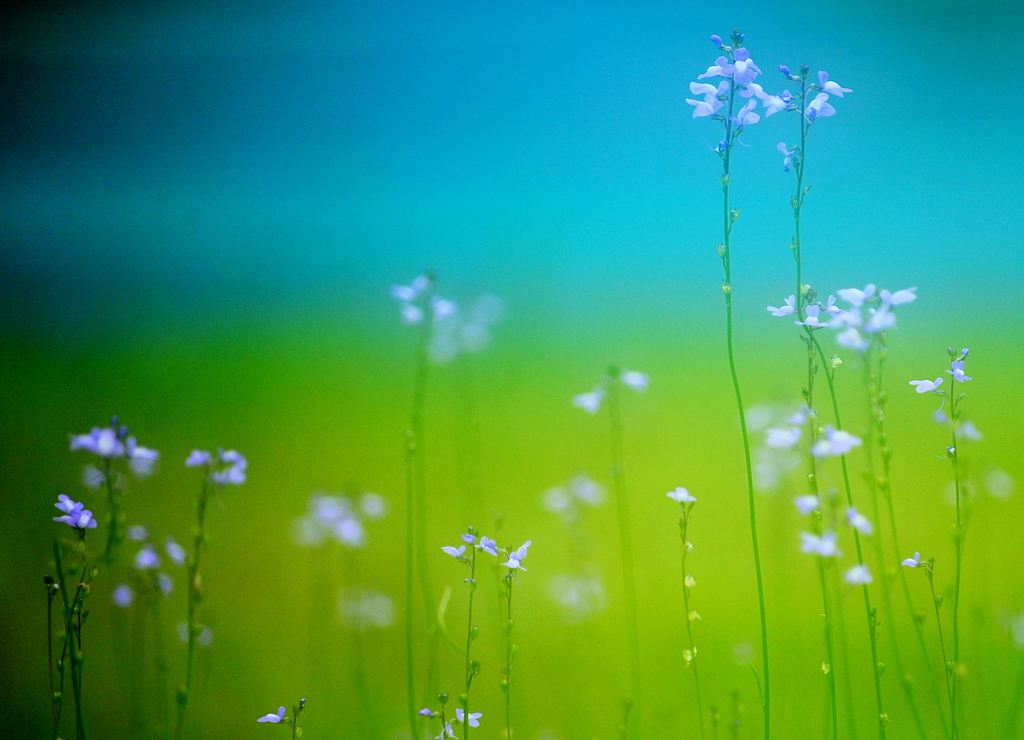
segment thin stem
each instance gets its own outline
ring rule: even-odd
[[[180,740],[183,732],[192,683],[194,667],[197,632],[196,616],[199,604],[203,597],[200,573],[201,558],[206,542],[205,517],[209,493],[210,479],[209,470],[206,469],[197,502],[197,524],[193,545],[193,553],[188,562],[188,570],[189,586],[187,606],[188,637],[187,642],[187,654],[185,680],[178,693],[178,709],[175,738]]]
[[[926,573],[929,583],[936,618],[941,652],[945,669],[945,680],[951,715],[951,730],[953,738],[958,738],[954,696],[951,684],[949,665],[942,628],[942,623],[940,613],[940,600],[934,589],[934,563],[929,563],[926,567]]]
[[[949,418],[950,422],[951,444],[949,452],[954,474],[956,511],[956,518],[954,534],[956,563],[955,568],[955,580],[953,606],[953,671],[951,676],[953,704],[955,710],[958,688],[958,682],[960,666],[959,608],[961,589],[963,525],[962,512],[962,495],[959,465],[959,453],[956,429],[958,417],[959,398],[955,398],[951,387],[949,392],[950,406]],[[951,721],[956,727],[957,720],[954,712]]]
[[[831,719],[833,740],[838,739],[838,718],[833,641],[833,627],[829,603],[824,558],[818,556],[818,567],[823,599],[823,610],[825,622],[825,637],[828,666],[827,676],[829,685],[831,704]]]
[[[681,568],[683,580],[684,616],[688,640],[690,648],[689,655],[689,663],[693,670],[697,702],[701,739],[705,738],[703,705],[697,663],[697,651],[693,637],[690,604],[690,590],[686,562],[690,547],[687,537],[689,519],[693,504],[682,504],[682,512],[679,523],[682,546]]]
[[[475,572],[477,550],[475,545],[471,544],[469,562],[470,576],[467,582],[469,587],[465,667],[465,687],[464,694],[459,698],[463,709],[463,740],[468,740],[470,724],[470,710],[469,697],[471,686],[475,673],[474,667],[471,657],[471,648],[475,635],[473,625],[473,604],[476,587]]]
[[[57,573],[63,600],[64,622],[66,634],[66,649],[71,661],[71,675],[73,692],[75,701],[76,733],[77,740],[86,740],[86,734],[82,703],[82,667],[83,659],[81,643],[81,613],[89,577],[89,567],[84,548],[84,540],[80,539],[82,559],[81,574],[73,599],[69,599],[60,543],[54,542],[54,551]]]
[[[407,701],[407,707],[411,738],[416,739],[418,729],[416,703],[413,628],[415,565],[415,515],[414,511],[415,491],[413,467],[412,459],[415,453],[415,441],[413,431],[406,434],[406,582],[404,626],[405,630]]]
[[[1020,716],[1021,708],[1024,703],[1024,660],[1022,660],[1018,671],[1018,675],[1017,679],[1009,707],[1009,712],[1007,718],[1005,736],[1006,740],[1014,740],[1017,736],[1017,728]]]
[[[55,693],[54,674],[52,617],[52,605],[55,594],[54,582],[48,576],[43,580],[47,593],[47,644],[50,699],[54,738],[59,738],[59,714],[57,704],[58,700]]]
[[[731,86],[727,102],[728,114],[724,121],[726,148],[721,155],[723,166],[721,181],[723,196],[723,243],[720,249],[724,272],[723,290],[726,306],[726,337],[729,368],[738,411],[745,462],[751,536],[758,593],[761,636],[763,683],[762,707],[764,714],[764,740],[770,739],[770,688],[769,655],[764,588],[758,542],[752,464],[749,439],[742,396],[734,354],[731,255],[731,232],[735,217],[730,208],[731,156],[733,140],[732,118],[735,99],[735,86]]]
[[[105,457],[103,461],[103,486],[107,497],[108,511],[108,535],[104,557],[104,561],[109,564],[113,563],[116,559],[117,551],[124,537],[122,529],[123,525],[122,516],[120,511],[119,498],[116,490],[111,458]]]
[[[622,428],[619,395],[621,383],[616,369],[612,374],[612,380],[608,392],[608,407],[610,416],[612,475],[617,508],[620,539],[620,549],[623,567],[623,583],[625,595],[625,609],[631,683],[631,695],[628,700],[633,708],[630,725],[638,735],[640,731],[639,705],[641,690],[640,661],[635,573],[628,499],[622,449]]]
[[[514,627],[514,622],[512,618],[512,597],[514,574],[510,571],[504,578],[506,602],[506,622],[505,626],[506,638],[506,661],[503,680],[501,686],[505,696],[505,709],[506,727],[505,740],[512,740],[511,713],[511,668],[514,657],[514,645],[512,641],[512,634]]]

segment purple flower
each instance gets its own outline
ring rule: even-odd
[[[181,566],[185,564],[187,557],[187,553],[182,546],[177,543],[172,536],[168,536],[165,542],[165,550],[168,556],[176,565]]]
[[[482,551],[487,553],[493,556],[497,556],[498,554],[496,541],[485,536],[482,536],[477,547]]]
[[[475,544],[476,540],[475,536],[471,534],[464,534],[460,536],[464,543],[471,545]]]
[[[916,386],[916,392],[920,394],[931,392],[937,392],[938,387],[943,383],[943,379],[939,377],[934,380],[936,381],[924,380],[915,380],[909,381],[910,385]]]
[[[789,172],[791,169],[793,157],[798,152],[797,148],[790,150],[784,142],[780,142],[777,146],[778,151],[784,156],[784,161],[783,163],[785,172]]]
[[[704,79],[712,77],[731,77],[735,68],[725,56],[719,56],[716,60],[714,65],[710,66],[704,74],[698,75],[698,79]]]
[[[212,460],[211,454],[207,451],[194,449],[185,461],[185,465],[188,467],[202,467],[210,464]]]
[[[768,306],[767,309],[774,316],[786,316],[796,314],[796,302],[795,295],[790,295],[786,300],[784,305],[781,307]]]
[[[159,573],[157,577],[159,588],[165,597],[170,596],[173,588],[173,581],[171,577],[164,573]]]
[[[736,115],[731,116],[730,120],[739,127],[752,125],[760,121],[760,116],[753,111],[756,106],[756,102],[752,97]]]
[[[466,550],[466,545],[462,545],[457,548],[453,546],[444,546],[441,548],[443,552],[457,559],[464,559],[463,557]]]
[[[280,706],[277,713],[271,713],[257,719],[257,722],[282,723],[284,720],[286,710],[284,706]]]
[[[517,569],[525,571],[528,570],[520,564],[526,557],[528,553],[528,549],[532,543],[531,541],[527,541],[526,543],[516,550],[509,553],[509,557],[508,561],[502,564],[510,569],[510,570]]]
[[[920,564],[920,552],[915,552],[914,557],[906,559],[901,562],[901,565],[909,567],[918,567]]]
[[[806,108],[804,112],[808,120],[813,123],[817,118],[834,116],[836,112],[833,106],[828,103],[829,95],[823,92],[817,94],[811,102]]]
[[[461,723],[467,720],[470,727],[480,727],[479,719],[482,717],[482,713],[465,713],[462,708],[456,708],[456,720]]]
[[[820,504],[819,497],[814,495],[804,495],[796,498],[794,502],[801,514],[806,516],[812,513],[819,508]]]
[[[146,570],[159,568],[160,562],[160,558],[156,551],[151,546],[147,545],[138,552],[134,560],[135,567],[139,570]]]
[[[127,609],[132,605],[134,598],[134,594],[131,588],[125,584],[120,584],[112,591],[112,600],[115,605],[121,608]]]
[[[91,511],[84,508],[84,504],[72,500],[67,496],[62,493],[59,497],[59,502],[55,505],[59,510],[67,512],[62,516],[52,518],[55,521],[65,523],[74,528],[81,530],[96,528],[98,525]]]
[[[421,716],[432,717],[434,714],[432,710],[428,708],[423,708],[416,713]]]
[[[732,77],[735,84],[742,85],[748,85],[752,83],[761,72],[761,71],[750,57],[749,52],[746,48],[738,48],[733,53],[734,60]]]
[[[246,481],[247,459],[235,450],[219,450],[218,453],[221,463],[227,467],[215,473],[211,474],[211,479],[215,482],[221,485],[241,485]]]
[[[951,370],[947,370],[946,372],[954,377],[954,379],[960,382],[971,381],[973,378],[964,374],[964,366],[965,364],[963,360],[958,360],[951,362]]]
[[[100,457],[108,458],[119,457],[125,454],[124,445],[118,437],[117,431],[112,428],[104,428],[94,427],[88,434],[76,435],[71,435],[70,450],[84,449]]]
[[[134,541],[141,542],[148,540],[150,533],[147,527],[140,525],[135,525],[127,528],[127,534],[128,538]]]
[[[853,448],[863,445],[861,439],[843,430],[839,430],[827,425],[825,438],[819,440],[812,449],[814,456],[818,457],[847,455]]]
[[[135,437],[128,437],[125,444],[129,464],[135,474],[140,478],[148,477],[154,470],[159,457],[159,452],[155,450],[144,447],[137,444]]]
[[[832,94],[841,97],[845,97],[845,93],[853,92],[851,89],[843,88],[833,81],[829,81],[827,72],[823,71],[819,71],[818,76],[821,89],[826,93]]]
[[[816,305],[811,305],[806,307],[805,314],[805,320],[803,321],[796,320],[794,323],[800,325],[816,328],[823,328],[829,325],[827,322],[821,322],[819,318],[820,314],[820,306]]]

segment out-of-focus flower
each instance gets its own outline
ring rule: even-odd
[[[161,560],[155,549],[149,545],[145,545],[136,555],[134,561],[134,566],[139,570],[147,570],[159,568]]]
[[[150,533],[147,527],[140,525],[135,525],[127,528],[127,535],[128,539],[139,542],[145,541],[149,539]]]
[[[112,591],[112,600],[115,605],[121,608],[127,609],[131,606],[134,600],[134,593],[128,585],[124,584],[120,584]]]
[[[1004,500],[1009,499],[1013,494],[1015,490],[1015,481],[1009,474],[1002,470],[994,469],[988,472],[984,478],[984,484],[986,489],[990,495],[997,499]]]
[[[359,508],[365,518],[372,521],[376,521],[382,519],[386,516],[388,507],[386,499],[378,494],[370,492],[364,492],[359,499]]]
[[[82,481],[85,486],[90,489],[95,490],[99,489],[105,480],[105,474],[93,465],[87,465],[83,467],[82,476]]]
[[[931,392],[937,392],[938,387],[943,383],[943,379],[939,377],[934,380],[936,381],[924,380],[915,380],[909,381],[909,384],[916,387],[916,392],[920,394]]]
[[[628,370],[623,370],[620,376],[622,383],[633,390],[639,392],[645,392],[649,384],[649,376],[643,372]]]
[[[213,638],[213,631],[208,625],[195,625],[198,632],[196,636],[196,643],[203,647],[207,647],[212,644]],[[187,643],[189,638],[189,627],[187,622],[180,622],[177,626],[176,630],[177,636],[181,642]]]
[[[667,493],[668,497],[682,504],[696,502],[696,498],[691,495],[686,488],[680,487]]]
[[[877,309],[870,309],[868,318],[863,322],[864,329],[869,333],[877,333],[885,330],[894,327],[896,322],[896,315],[889,311],[887,306],[884,305]]]
[[[595,414],[599,411],[603,398],[605,392],[603,386],[597,386],[593,391],[574,396],[572,400],[572,404],[591,414]]]
[[[811,450],[816,457],[841,456],[846,454],[856,447],[862,446],[862,439],[843,430],[837,430],[828,425],[825,438],[819,439]]]
[[[158,586],[165,597],[169,597],[173,589],[173,579],[168,575],[164,573],[159,573],[157,577]]]
[[[871,344],[861,336],[857,329],[852,326],[837,334],[836,338],[836,342],[841,346],[860,352],[866,351]]]
[[[583,474],[578,474],[569,481],[569,487],[571,491],[577,499],[586,504],[592,506],[598,506],[604,503],[606,496],[605,489],[595,481]]]
[[[577,624],[584,621],[592,615],[601,611],[607,606],[607,595],[600,578],[595,575],[577,575],[561,574],[553,577],[548,583],[548,592],[553,601],[560,607],[564,619],[570,623]]]
[[[844,574],[844,578],[846,582],[852,585],[865,585],[869,584],[873,581],[873,577],[866,565],[858,565],[850,568]]]
[[[159,452],[155,450],[138,445],[136,441],[135,437],[128,437],[125,443],[125,448],[129,465],[137,477],[142,478],[148,477],[154,472],[159,456]]]
[[[957,433],[959,438],[971,441],[981,441],[983,437],[982,433],[978,430],[973,421],[969,420],[965,420],[957,426]]]
[[[246,480],[247,462],[246,458],[235,450],[219,450],[218,454],[220,461],[224,468],[211,474],[211,480],[221,485],[242,485]]]
[[[862,306],[866,300],[875,295],[877,288],[874,284],[868,284],[864,290],[854,289],[856,288],[846,289],[841,289],[836,291],[842,299],[853,306],[858,307]]]
[[[461,309],[454,302],[446,301],[441,305],[442,309],[439,313],[435,303],[433,330],[430,340],[429,353],[431,361],[438,365],[450,362],[463,353],[476,353],[487,347],[491,340],[491,326],[499,321],[503,313],[503,303],[499,297],[489,294],[485,294],[479,298],[468,312]]]
[[[838,557],[842,554],[837,545],[835,533],[827,532],[820,536],[805,532],[801,532],[801,550],[806,553],[812,554],[816,554],[822,557]]]
[[[117,430],[111,427],[106,428],[94,427],[88,434],[71,435],[70,447],[72,451],[82,449],[104,458],[122,457],[125,453],[124,443],[119,439]]]
[[[165,542],[165,550],[168,556],[176,565],[181,566],[185,564],[187,557],[187,553],[182,546],[177,543],[172,536],[168,536]]]
[[[798,443],[801,436],[801,429],[798,427],[792,427],[787,429],[781,428],[769,428],[766,433],[766,437],[765,444],[770,447],[777,448],[791,449]]]
[[[185,462],[186,467],[201,467],[211,464],[212,460],[211,454],[207,451],[194,449],[187,458]]]
[[[348,588],[341,591],[338,603],[338,612],[341,622],[345,627],[359,631],[365,631],[372,628],[383,629],[393,625],[395,617],[395,609],[392,599],[386,594],[375,590],[359,588]]]
[[[855,508],[852,507],[847,510],[847,518],[850,526],[866,535],[870,536],[873,532],[873,526],[869,520],[862,514],[858,512]]]
[[[818,509],[820,505],[819,497],[815,495],[805,495],[797,497],[794,502],[802,516],[803,515],[808,515]]]
[[[912,302],[917,299],[916,292],[917,288],[913,287],[906,289],[900,290],[893,293],[884,289],[880,292],[880,297],[884,305],[891,306],[896,306]]]

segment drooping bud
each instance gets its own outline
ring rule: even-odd
[[[711,42],[720,47],[723,46],[723,40],[719,35],[715,34],[710,36]]]

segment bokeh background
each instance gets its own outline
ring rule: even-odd
[[[952,552],[944,430],[930,418],[938,399],[913,395],[905,381],[940,374],[947,344],[972,348],[968,414],[985,436],[971,448],[976,497],[967,534],[964,609],[965,707],[975,738],[1002,734],[1022,661],[1006,625],[1024,605],[1022,504],[1003,475],[1023,481],[1021,122],[1014,93],[1022,14],[1017,3],[970,0],[898,3],[456,2],[53,2],[5,7],[0,42],[0,425],[0,736],[43,737],[48,731],[43,574],[50,571],[53,501],[64,492],[102,511],[101,498],[80,483],[84,453],[68,453],[66,438],[118,415],[162,457],[158,474],[125,490],[129,522],[188,541],[198,480],[181,464],[192,447],[235,447],[250,458],[250,481],[212,507],[203,617],[215,638],[201,653],[192,737],[259,737],[280,732],[254,723],[256,717],[306,695],[305,737],[403,737],[404,663],[400,623],[356,634],[339,621],[336,595],[344,585],[388,593],[400,614],[403,577],[403,440],[411,399],[416,332],[402,325],[388,287],[435,267],[441,294],[467,305],[486,292],[505,302],[489,348],[432,369],[427,405],[430,536],[438,549],[471,524],[490,532],[499,513],[507,543],[535,542],[517,594],[516,737],[584,740],[615,737],[626,679],[616,526],[612,506],[592,508],[570,528],[543,506],[543,492],[581,472],[608,486],[607,421],[569,405],[614,361],[651,374],[649,392],[624,398],[626,448],[637,548],[647,736],[692,737],[696,729],[691,678],[682,668],[683,629],[676,508],[663,493],[682,484],[697,496],[691,568],[705,700],[722,708],[724,734],[738,694],[742,737],[755,737],[761,720],[745,647],[759,642],[738,432],[725,364],[718,242],[720,225],[715,123],[691,119],[687,86],[717,55],[706,36],[741,26],[769,90],[783,87],[776,65],[821,67],[853,92],[811,134],[804,276],[822,292],[874,282],[895,289],[918,285],[920,300],[901,309],[888,375],[897,503],[905,546],[940,559],[939,589],[948,588]],[[790,188],[775,143],[793,140],[797,119],[779,114],[751,128],[735,158],[735,284],[740,368],[749,407],[790,408],[798,403],[803,358],[791,325],[763,310],[791,293]],[[813,561],[799,552],[794,476],[760,495],[777,737],[815,736],[825,725],[820,600]],[[95,737],[137,737],[124,654],[127,616],[109,602],[125,566],[100,574],[87,631],[87,717]],[[376,491],[392,504],[361,550],[296,545],[292,526],[316,491]],[[486,666],[476,685],[486,737],[499,738],[497,588],[483,582],[480,650]],[[846,599],[856,717],[863,735],[872,733],[871,678],[859,600]],[[454,588],[448,621],[454,635],[464,630],[463,570],[436,550],[435,589]],[[185,656],[173,626],[184,618],[183,577],[172,569],[179,586],[163,606],[172,684],[179,682]],[[569,611],[555,598],[560,576],[582,573],[602,583],[603,595]],[[858,430],[865,418],[856,359],[848,356],[839,381],[849,428]],[[884,676],[894,738],[912,733],[897,679]],[[370,702],[352,691],[352,658],[357,636],[365,656]],[[457,654],[443,651],[441,680],[454,694],[462,676]],[[911,668],[920,675],[908,620],[898,612]],[[925,578],[913,579],[923,609]]]

